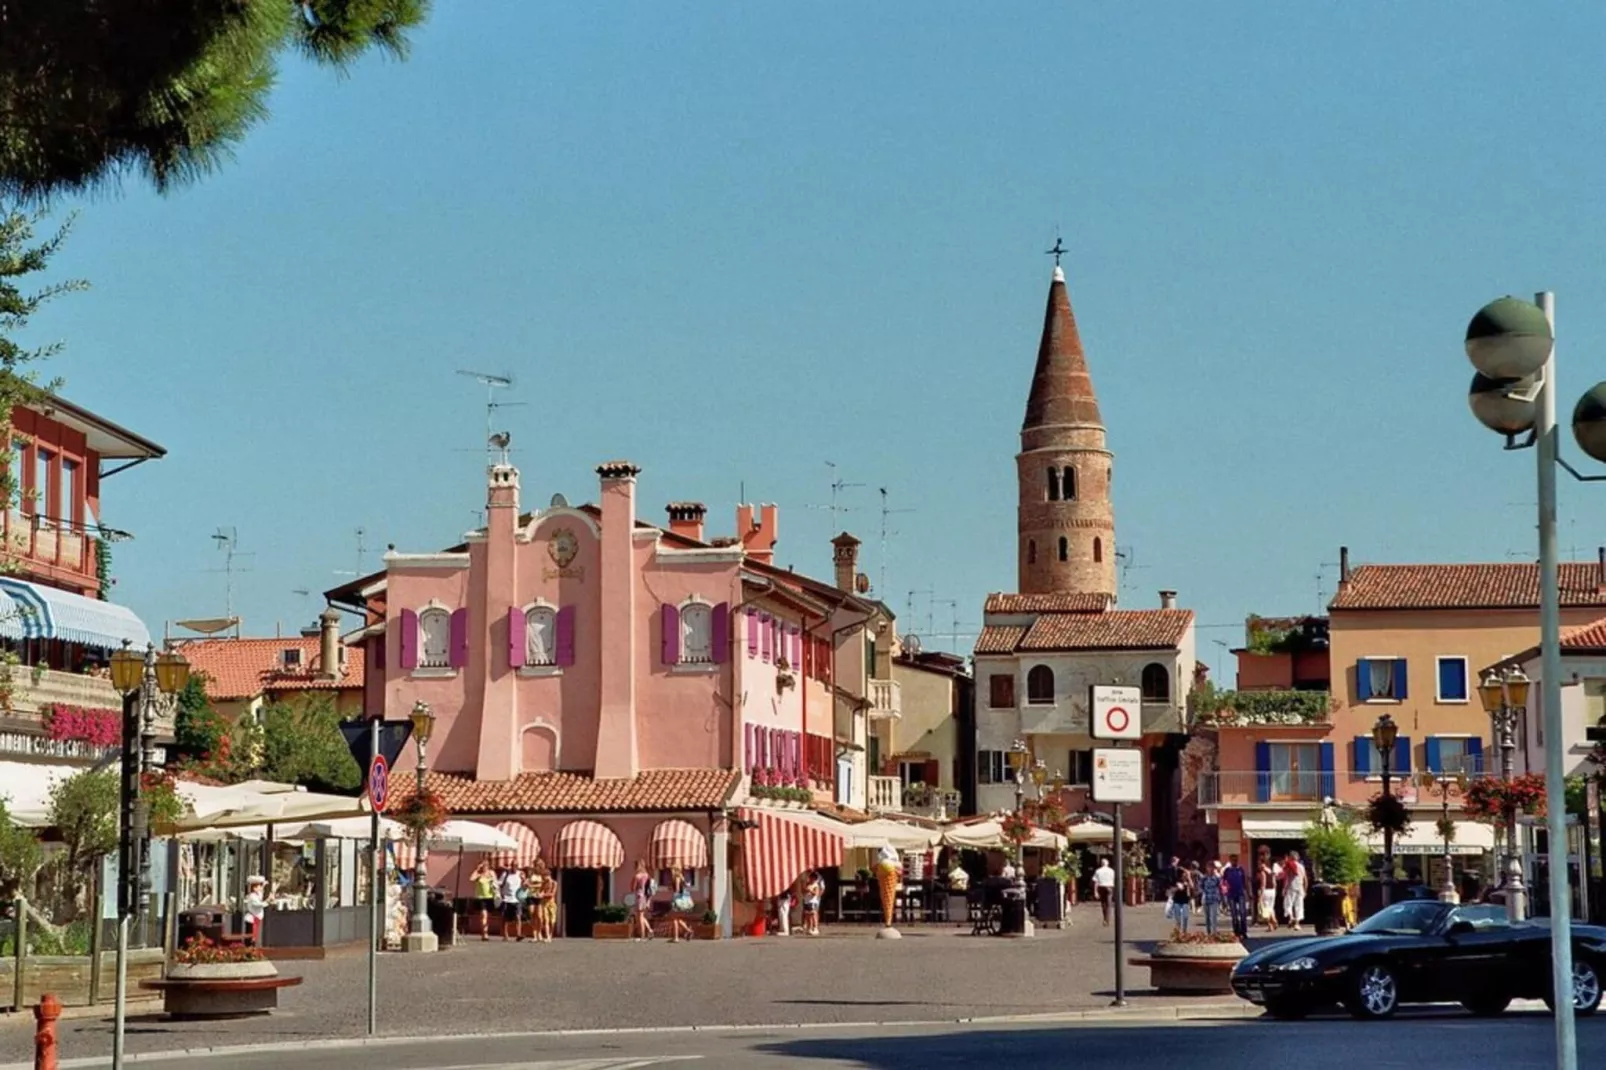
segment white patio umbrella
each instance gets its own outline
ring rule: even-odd
[[[464,852],[494,852],[516,850],[521,844],[512,836],[494,827],[473,821],[454,819],[447,821],[426,839],[430,848],[455,849]],[[406,833],[404,829],[402,834],[393,838],[405,838]]]
[[[942,834],[936,830],[924,828],[895,820],[883,818],[849,826],[848,843],[849,847],[877,849],[887,846],[901,852],[917,852],[927,850],[941,842]]]
[[[1108,844],[1113,842],[1114,827],[1097,821],[1085,821],[1069,826],[1066,836],[1071,844],[1090,844],[1095,843]],[[1135,843],[1138,838],[1137,834],[1129,829],[1122,829],[1122,843]]]
[[[989,819],[978,822],[951,826],[942,833],[942,841],[945,845],[984,850],[1000,850],[1012,843],[1004,835],[1001,821]],[[1046,829],[1036,828],[1024,846],[1045,849],[1063,849],[1067,843],[1066,837]]]

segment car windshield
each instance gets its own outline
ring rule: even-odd
[[[1432,901],[1414,901],[1394,905],[1363,921],[1351,931],[1357,933],[1407,935],[1421,935],[1435,931],[1439,926],[1447,909],[1445,905]]]

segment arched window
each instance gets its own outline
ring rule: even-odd
[[[1036,665],[1029,670],[1027,678],[1027,697],[1029,703],[1051,703],[1055,700],[1054,685],[1054,674],[1051,668],[1045,665]]]
[[[1068,561],[1068,541],[1067,537],[1061,536],[1058,540],[1058,559],[1062,562]]]
[[[1029,540],[1027,548],[1027,564],[1035,564],[1036,558],[1036,551],[1035,540]]]
[[[526,627],[526,647],[525,666],[548,666],[556,664],[556,610],[550,607],[538,605],[527,608],[525,613]]]
[[[1149,663],[1141,672],[1141,693],[1144,701],[1169,701],[1171,696],[1170,687],[1170,676],[1166,667],[1159,663]]]
[[[1055,468],[1050,467],[1047,471],[1047,490],[1048,500],[1052,501],[1059,500],[1060,492],[1060,484],[1058,472]]]
[[[1063,469],[1062,476],[1062,498],[1067,501],[1075,500],[1077,493],[1077,487],[1076,470],[1072,467],[1068,466]]]
[[[712,635],[712,608],[705,603],[689,602],[680,606],[679,619],[681,632],[680,659],[681,663],[708,663],[714,661]]]
[[[420,643],[420,654],[418,664],[420,668],[447,668],[450,663],[450,614],[445,608],[431,607],[419,613]]]
[[[1102,542],[1100,538],[1095,537],[1092,550],[1092,555],[1094,563],[1101,563],[1103,558],[1102,551]]]

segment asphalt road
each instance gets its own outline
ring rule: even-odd
[[[1131,1021],[880,1028],[811,1027],[733,1031],[389,1040],[373,1046],[283,1046],[259,1053],[221,1052],[183,1058],[145,1056],[136,1061],[141,1070],[192,1070],[203,1065],[245,1070],[421,1070],[631,1070],[660,1067],[693,1070],[761,1070],[769,1067],[890,1069],[1000,1065],[1016,1070],[1072,1066],[1187,1067],[1191,1070],[1241,1070],[1246,1066],[1294,1066],[1304,1070],[1351,1070],[1362,1060],[1368,1070],[1501,1066],[1502,1070],[1550,1067],[1552,1024],[1548,1015],[1514,1015],[1492,1022],[1454,1014],[1415,1012],[1386,1023],[1358,1023],[1336,1018],[1287,1023],[1258,1020],[1179,1022]],[[1580,1066],[1606,1066],[1606,1017],[1579,1023]],[[63,1062],[63,1067],[106,1063]]]

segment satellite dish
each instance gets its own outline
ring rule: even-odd
[[[860,573],[855,576],[854,585],[856,593],[863,594],[869,593],[871,586],[869,578],[865,573]]]
[[[901,642],[904,652],[912,655],[920,653],[921,649],[921,642],[918,635],[911,634],[903,637]]]
[[[554,493],[550,500],[550,508],[567,508],[569,503],[563,494],[559,493]]]

